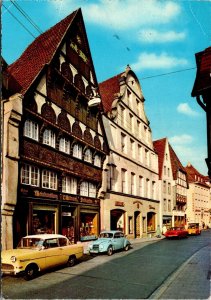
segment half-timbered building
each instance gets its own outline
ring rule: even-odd
[[[74,243],[78,241],[88,240],[97,235],[100,229],[100,202],[98,194],[102,181],[102,168],[108,149],[107,143],[103,128],[99,103],[98,85],[81,11],[80,9],[71,14],[35,39],[17,60],[6,69],[7,86],[13,95],[6,100],[4,106],[4,150],[3,155],[4,165],[2,185],[3,189],[2,206],[2,243],[4,250],[16,245],[20,237],[27,234],[47,233],[60,233],[66,235]]]

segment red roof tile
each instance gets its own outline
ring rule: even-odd
[[[185,169],[181,163],[175,152],[170,144],[169,145],[169,149],[170,153],[171,163],[173,175],[173,179],[176,180],[178,176],[178,171],[180,170],[184,172],[186,175],[187,173]]]
[[[189,163],[185,168],[187,172],[188,176],[188,182],[191,183],[195,182],[208,186],[206,183],[207,182],[209,182],[209,180],[208,176],[205,176],[198,172],[200,171],[197,170]]]
[[[42,34],[32,42],[19,58],[12,64],[8,67],[7,72],[14,78],[21,88],[22,89],[14,92],[20,92],[24,94],[38,75],[45,65],[49,63],[53,57],[64,36],[76,15],[80,9],[74,12]]]
[[[112,103],[114,99],[114,95],[120,91],[120,86],[119,81],[121,77],[124,72],[106,80],[103,82],[99,83],[99,89],[102,101],[103,108],[106,113],[110,111],[111,111],[112,105]]]
[[[211,88],[211,46],[203,51],[195,54],[197,66],[197,72],[195,81],[194,86],[192,92],[192,96],[194,97],[203,93],[203,91],[209,88]]]
[[[165,151],[166,143],[167,139],[165,138],[159,140],[153,141],[154,148],[156,152],[158,155],[158,159],[159,175],[159,179],[162,179],[163,161],[164,163]]]

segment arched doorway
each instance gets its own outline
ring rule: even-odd
[[[135,211],[134,214],[134,238],[140,238],[140,213],[139,211]]]
[[[125,229],[125,220],[124,215],[125,211],[120,209],[115,209],[110,211],[110,226],[111,230],[118,230],[116,229],[123,231],[124,233]]]
[[[147,215],[147,230],[148,232],[152,232],[155,231],[155,213],[153,212],[148,212]]]

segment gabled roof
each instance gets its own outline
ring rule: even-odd
[[[185,173],[186,175],[187,173],[185,169],[177,156],[171,145],[169,143],[169,147],[171,163],[173,175],[173,179],[176,180],[178,176],[178,172],[179,170]]]
[[[209,182],[209,180],[208,176],[205,176],[203,175],[189,163],[188,164],[185,168],[187,172],[188,176],[188,182],[191,183],[199,183],[203,185],[208,186],[206,183],[207,182]]]
[[[211,78],[210,74],[211,70],[211,47],[208,47],[208,48],[201,52],[195,54],[196,61],[197,67],[197,72],[195,81],[192,92],[192,97],[194,97],[203,93],[203,91],[209,88],[211,88]]]
[[[155,150],[158,155],[158,159],[159,175],[159,179],[162,179],[162,174],[164,159],[165,155],[165,151],[166,143],[167,139],[165,138],[159,140],[153,141],[153,145]]]
[[[99,84],[99,89],[102,101],[103,109],[105,113],[111,111],[112,105],[114,98],[114,96],[115,94],[120,92],[120,86],[119,82],[124,72],[115,76],[104,81],[100,83]]]
[[[7,68],[7,72],[11,78],[13,77],[20,87],[21,90],[17,90],[17,87],[13,87],[15,92],[19,92],[24,94],[30,86],[46,64],[50,62],[59,46],[64,36],[78,12],[82,13],[81,12],[80,8],[69,15],[64,19],[48,30],[35,39],[27,48],[20,57],[12,64]]]

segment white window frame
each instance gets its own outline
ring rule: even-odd
[[[55,148],[55,133],[50,129],[46,128],[43,133],[43,144],[49,145],[50,146],[54,148]]]
[[[66,176],[62,178],[62,191],[63,193],[67,193],[76,195],[77,193],[77,178],[70,176]]]
[[[42,188],[50,189],[55,190],[57,190],[57,174],[54,172],[44,169],[42,172]]]
[[[97,154],[96,154],[94,158],[94,165],[98,167],[101,167],[101,156]]]
[[[37,186],[38,187],[40,183],[40,174],[39,169],[38,167],[27,164],[23,164],[21,168],[21,183],[24,184],[33,186]]]
[[[82,159],[82,146],[81,145],[77,143],[78,144],[74,144],[73,149],[73,157],[75,157],[79,159]]]
[[[35,122],[29,119],[27,119],[24,124],[24,136],[28,137],[37,141],[38,141],[39,137],[39,125]]]
[[[92,163],[92,153],[91,149],[87,148],[85,151],[84,156],[84,161]]]
[[[69,139],[65,138],[66,137],[61,137],[59,141],[59,149],[60,151],[65,153],[70,154],[70,143]]]

